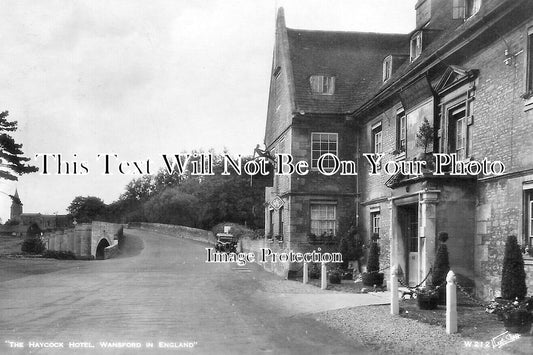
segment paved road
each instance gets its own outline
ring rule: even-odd
[[[18,278],[0,283],[0,353],[63,353],[88,354],[177,353],[181,352],[200,353],[236,353],[249,354],[266,353],[347,354],[360,353],[364,349],[319,323],[310,315],[294,315],[255,296],[265,281],[276,280],[275,276],[261,270],[255,264],[240,268],[233,264],[205,264],[205,244],[143,231],[129,230],[126,237],[130,247],[127,256],[103,261],[69,261],[72,267],[55,272]],[[93,349],[28,349],[29,342],[60,342],[67,348],[70,342],[78,343],[89,342]],[[101,349],[101,341],[140,343],[141,349],[137,351],[130,348]],[[17,350],[9,347],[5,340],[24,342],[25,349]],[[146,348],[147,341],[154,344],[153,348]]]

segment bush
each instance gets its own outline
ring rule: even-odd
[[[43,253],[43,257],[48,258],[53,258],[63,260],[72,260],[76,259],[76,256],[73,252],[69,251],[57,251],[47,250]]]
[[[433,285],[436,286],[441,285],[446,279],[448,273],[450,269],[448,252],[447,249],[447,245],[444,243],[447,239],[447,233],[445,239],[444,234],[446,233],[439,233],[439,239],[441,242],[437,250],[435,263],[435,267],[432,273],[432,277]],[[443,235],[443,237],[440,236]]]
[[[45,246],[43,241],[42,241],[40,237],[36,237],[38,238],[28,238],[23,241],[21,249],[23,253],[24,252],[34,254],[40,254],[45,250]]]
[[[339,251],[342,255],[343,259],[342,267],[345,269],[347,268],[350,261],[355,261],[360,259],[363,255],[363,243],[358,232],[356,228],[351,227],[347,234],[342,237],[340,241],[339,247]]]
[[[502,298],[512,300],[516,298],[522,299],[527,295],[526,277],[522,255],[520,248],[517,242],[516,236],[512,235],[507,237],[505,248],[502,273],[501,290]]]
[[[450,269],[448,253],[446,244],[441,243],[438,248],[436,256],[435,267],[432,273],[432,282],[434,287],[441,286],[438,290],[438,300],[439,304],[445,304],[446,298],[446,290],[445,283],[447,275]]]
[[[374,272],[378,272],[380,267],[379,257],[380,253],[380,248],[377,242],[378,241],[372,241],[370,246],[368,262],[367,267],[367,272],[369,273]]]
[[[320,278],[321,274],[321,268],[319,264],[315,263],[311,263],[309,266],[309,273],[308,275],[310,279],[316,279]]]
[[[35,223],[34,223],[32,224],[31,224],[27,231],[27,235],[29,238],[33,238],[40,237],[42,233],[42,231],[40,227]]]
[[[341,274],[339,270],[334,270],[330,272],[328,276],[329,282],[329,283],[334,284],[340,284],[341,282]]]
[[[380,248],[377,241],[380,238],[376,235],[373,235],[369,253],[367,268],[367,272],[362,274],[362,280],[364,285],[371,286],[375,285],[382,286],[384,278],[384,274],[379,272],[380,265],[379,258],[380,252]]]

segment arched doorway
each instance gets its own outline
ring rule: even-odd
[[[105,248],[111,245],[109,243],[106,238],[102,239],[101,239],[97,246],[96,253],[96,259],[103,260],[105,256]]]

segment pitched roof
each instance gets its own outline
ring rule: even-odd
[[[530,13],[528,8],[533,4],[527,0],[492,0],[484,2],[479,11],[467,21],[461,24],[457,27],[451,27],[443,29],[427,48],[424,49],[419,57],[413,62],[405,61],[393,74],[390,80],[380,86],[363,106],[355,104],[353,108],[356,115],[363,113],[368,109],[373,106],[379,105],[381,101],[387,95],[404,86],[411,80],[427,72],[430,67],[436,63],[444,62],[447,55],[451,55],[455,51],[472,42],[469,36],[476,36],[483,30],[487,31],[489,18],[496,18],[505,15],[507,11],[518,8],[522,5],[528,10],[523,10],[526,14]],[[417,32],[415,29],[412,34]]]
[[[328,31],[315,31],[292,29],[287,29],[288,43],[288,50],[293,72],[295,110],[299,112],[328,113],[348,113],[371,97],[382,85],[382,63],[384,58],[391,54],[405,54],[408,48],[409,40],[408,34],[392,34]],[[335,75],[335,91],[333,95],[324,95],[311,93],[310,76],[317,75]]]

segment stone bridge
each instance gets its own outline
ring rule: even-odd
[[[87,259],[106,259],[114,256],[118,251],[118,247],[119,239],[122,235],[123,225],[104,222],[93,222],[89,224],[78,224],[75,228],[62,231],[57,231],[44,236],[46,248],[53,251],[73,252],[78,258]]]

